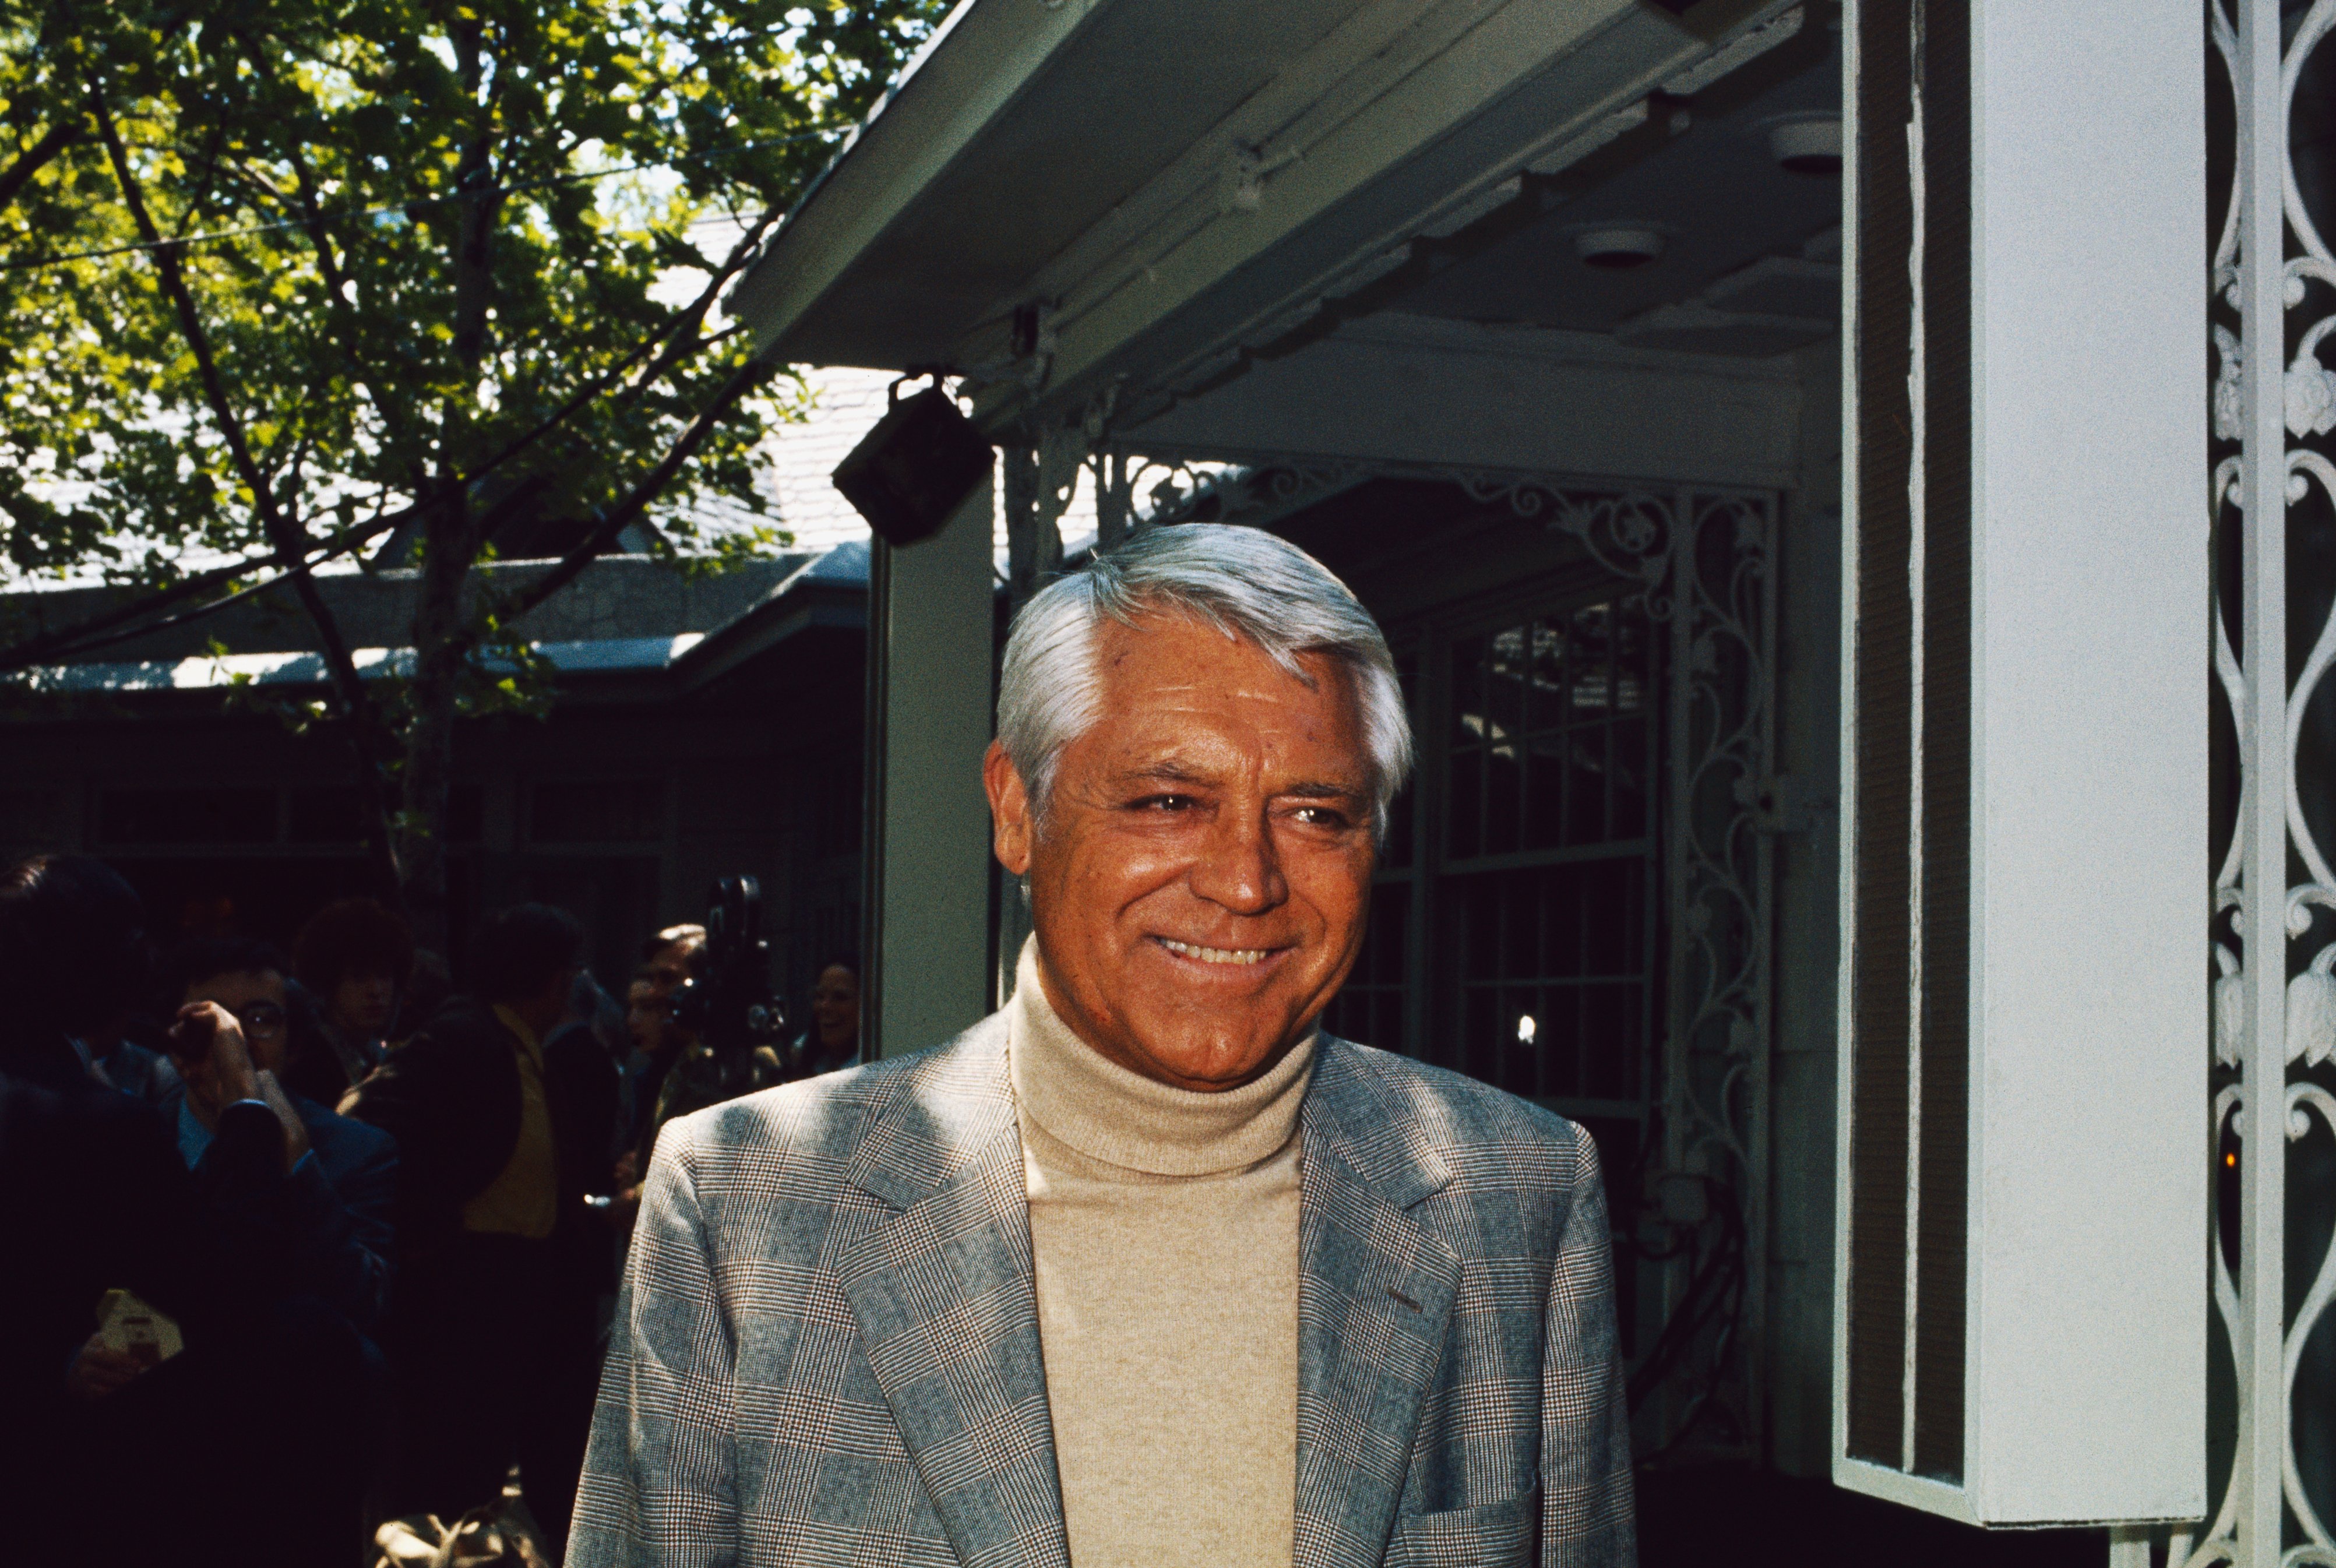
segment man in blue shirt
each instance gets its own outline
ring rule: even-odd
[[[361,1332],[377,1340],[387,1311],[393,1270],[396,1144],[392,1135],[346,1117],[283,1087],[278,1078],[286,1059],[290,1032],[284,960],[264,943],[233,939],[201,941],[181,950],[172,967],[181,1003],[214,1002],[238,1023],[263,1096],[277,1115],[284,1135],[285,1179],[264,1193],[265,1213],[249,1216],[278,1234],[308,1293],[341,1312]],[[190,1169],[200,1172],[229,1093],[209,1055],[175,1062],[185,1086],[161,1106],[173,1122],[180,1151]]]

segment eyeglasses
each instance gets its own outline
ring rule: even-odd
[[[238,1019],[248,1034],[255,1036],[272,1036],[283,1031],[287,1023],[287,1015],[282,1008],[271,1002],[257,1001],[229,1009]]]

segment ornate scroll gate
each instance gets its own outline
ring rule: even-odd
[[[1294,459],[1205,473],[1172,459],[1114,453],[1093,459],[1105,535],[1114,538],[1140,501],[1148,522],[1206,517],[1262,527],[1371,478],[1439,480],[1572,538],[1607,571],[1636,587],[1664,638],[1661,847],[1666,975],[1656,1094],[1662,1137],[1656,1192],[1611,1195],[1619,1224],[1651,1197],[1669,1233],[1661,1276],[1662,1333],[1641,1349],[1640,1363],[1662,1358],[1639,1417],[1642,1452],[1683,1446],[1757,1454],[1761,1428],[1774,916],[1774,834],[1791,826],[1775,775],[1777,497],[1768,492],[1708,487],[1641,487],[1517,472]]]
[[[2210,953],[2216,970],[2211,1150],[2218,1180],[2211,1280],[2220,1331],[2215,1370],[2229,1373],[2210,1446],[2220,1504],[2197,1540],[2176,1534],[2168,1562],[2263,1568],[2335,1563],[2336,1348],[2324,1329],[2336,1282],[2330,1222],[2336,1182],[2336,881],[2327,855],[2336,840],[2336,693],[2325,682],[2336,651],[2336,381],[2321,352],[2336,326],[2336,260],[2321,230],[2336,215],[2336,170],[2317,149],[2336,95],[2336,0],[2209,0],[2209,155],[2215,236],[2207,305],[2214,339],[2211,525],[2215,576],[2214,877]]]

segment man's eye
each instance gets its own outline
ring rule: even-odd
[[[1345,813],[1329,806],[1314,805],[1300,807],[1293,813],[1298,820],[1309,825],[1341,830],[1352,825]]]
[[[1133,810],[1155,812],[1179,812],[1189,810],[1198,803],[1192,796],[1174,794],[1162,794],[1144,797],[1133,803]]]

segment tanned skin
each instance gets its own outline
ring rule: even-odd
[[[1007,872],[1028,876],[1040,974],[1048,1003],[1083,1040],[1108,1059],[1153,1080],[1186,1089],[1221,1092],[1256,1079],[1300,1040],[1348,974],[1360,950],[1374,862],[1370,774],[1355,685],[1345,666],[1323,656],[1301,655],[1302,680],[1254,646],[1191,618],[1160,614],[1126,627],[1105,621],[1095,638],[1102,685],[1099,719],[1061,753],[1044,820],[1035,819],[1024,781],[996,743],[983,765],[998,858]]]

